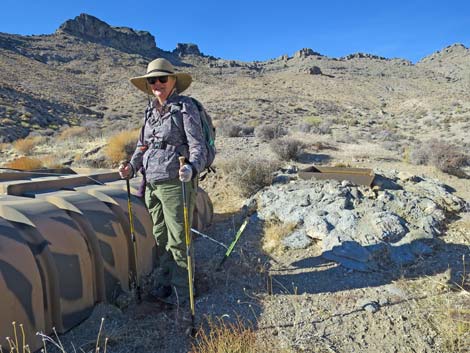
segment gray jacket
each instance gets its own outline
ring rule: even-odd
[[[134,171],[134,176],[142,167],[148,182],[174,179],[178,177],[179,163],[178,156],[184,156],[193,169],[193,177],[204,169],[205,164],[206,148],[198,109],[191,98],[174,93],[167,100],[163,106],[161,115],[155,108],[153,103],[147,107],[143,125],[136,149],[130,161]]]

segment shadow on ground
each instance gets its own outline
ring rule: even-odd
[[[329,162],[331,159],[330,155],[324,154],[314,154],[305,152],[300,154],[298,158],[298,162],[306,164],[315,163],[325,163]]]
[[[413,244],[387,248],[388,254],[384,253],[380,268],[376,271],[366,272],[352,271],[329,260],[322,256],[308,258],[292,263],[289,269],[289,274],[278,271],[273,276],[273,293],[294,293],[290,290],[295,287],[298,294],[307,293],[311,294],[342,291],[360,288],[382,286],[402,278],[413,279],[426,276],[430,276],[450,270],[450,284],[462,285],[465,269],[470,267],[470,246],[458,244],[446,243],[437,239],[429,239],[426,244],[432,248],[432,254],[419,257],[413,262],[404,266],[399,266],[387,260],[387,257],[394,256],[394,252],[403,252],[405,247]]]

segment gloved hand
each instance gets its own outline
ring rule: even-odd
[[[188,182],[190,181],[192,177],[193,171],[190,165],[186,164],[185,164],[181,166],[179,170],[179,177],[180,181],[184,182]]]
[[[119,174],[122,179],[128,179],[132,176],[133,172],[133,170],[131,164],[127,161],[123,160],[125,161],[121,161],[119,166],[118,169]]]

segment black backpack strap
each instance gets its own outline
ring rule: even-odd
[[[170,109],[171,117],[171,118],[177,127],[183,132],[184,132],[183,119],[179,119],[176,117],[180,115],[174,113],[181,112],[182,110],[182,105],[179,101],[179,103],[173,104],[172,105]]]

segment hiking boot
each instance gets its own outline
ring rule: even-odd
[[[172,294],[172,290],[170,286],[159,286],[149,291],[148,295],[149,299],[153,301],[157,300],[161,301],[166,299],[167,298]]]

